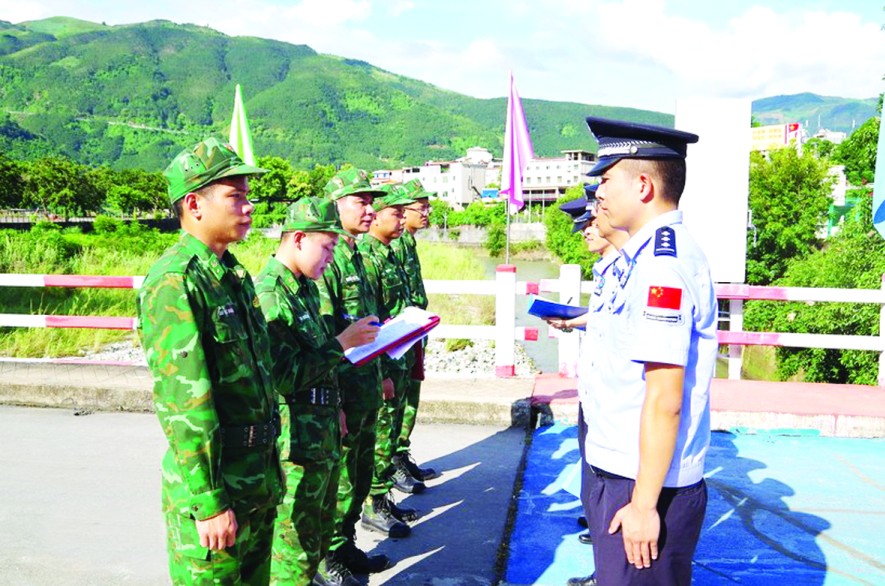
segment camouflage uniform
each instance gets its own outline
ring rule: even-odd
[[[417,253],[417,245],[414,234],[405,229],[403,235],[391,242],[391,248],[403,268],[411,295],[409,304],[423,309],[427,308],[428,303],[421,271],[420,260]],[[421,381],[407,376],[405,382],[405,394],[402,409],[402,426],[397,442],[397,453],[408,453],[410,449],[410,436],[414,428],[420,399]],[[420,348],[416,347],[416,352],[422,353],[421,359],[423,362],[424,340]]]
[[[358,368],[345,361],[338,368],[339,386],[348,434],[342,439],[341,461],[335,522],[335,531],[329,550],[334,551],[354,541],[356,523],[360,518],[362,503],[368,496],[371,483],[375,441],[375,426],[377,410],[381,404],[381,373],[379,360],[375,359]],[[317,282],[321,299],[321,313],[334,332],[339,333],[356,320],[369,315],[377,315],[374,292],[367,278],[362,256],[355,246],[342,237],[334,250],[334,259],[326,268],[322,279]]]
[[[379,409],[376,430],[374,473],[371,491],[371,495],[385,495],[392,489],[394,484],[392,476],[394,469],[392,462],[402,424],[402,407],[406,389],[405,384],[415,360],[414,349],[401,358],[393,359],[385,354],[381,356],[382,378],[390,378],[394,383],[395,397],[384,402]],[[367,274],[378,300],[378,317],[384,321],[401,313],[409,304],[411,297],[406,275],[390,246],[383,243],[369,234],[365,234],[358,246],[366,259]]]
[[[162,503],[167,523],[171,578],[174,584],[264,584],[268,583],[275,508],[284,491],[275,438],[279,423],[270,370],[270,358],[266,326],[248,273],[228,251],[219,259],[206,245],[187,233],[150,268],[138,295],[139,332],[154,379],[154,405],[170,447],[163,461]],[[212,518],[230,508],[234,512],[239,528],[235,545],[220,552],[200,546],[195,521]]]
[[[332,539],[337,494],[340,456],[339,404],[336,367],[343,357],[343,351],[328,324],[321,319],[319,294],[315,283],[305,276],[297,277],[278,260],[271,258],[257,279],[256,290],[266,319],[274,351],[273,374],[279,396],[282,425],[280,448],[287,480],[287,494],[278,512],[271,575],[275,584],[310,584]]]

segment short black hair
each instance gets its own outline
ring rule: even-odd
[[[629,159],[636,164],[635,169],[638,173],[649,172],[658,180],[660,194],[662,198],[674,204],[678,205],[685,186],[686,178],[686,159],[672,158],[670,159]]]
[[[192,191],[203,197],[210,197],[214,191],[215,182],[214,182]],[[184,196],[172,204],[172,209],[173,213],[177,219],[181,220],[183,212],[183,204]]]

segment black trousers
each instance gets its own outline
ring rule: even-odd
[[[657,508],[661,522],[661,534],[658,541],[658,559],[651,562],[651,568],[637,569],[627,562],[621,530],[610,536],[608,528],[616,512],[630,501],[635,480],[611,475],[594,469],[589,476],[588,500],[585,505],[589,512],[588,520],[593,541],[596,576],[600,586],[642,585],[669,586],[690,586],[692,573],[692,560],[700,534],[707,502],[707,489],[704,480],[687,487],[662,489]]]

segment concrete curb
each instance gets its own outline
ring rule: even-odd
[[[152,379],[147,367],[85,364],[31,363],[0,363],[0,404],[50,408],[66,408],[81,411],[114,411],[153,412]],[[534,379],[524,378],[502,379],[451,378],[431,377],[422,383],[422,400],[419,420],[426,423],[464,423],[468,424],[528,427],[532,423],[529,402],[534,385]]]
[[[778,383],[714,379],[713,383],[711,425],[713,429],[789,433],[806,433],[843,437],[885,437],[885,389],[855,385],[833,385],[802,383]],[[474,378],[431,376],[423,382],[419,421],[427,423],[458,423],[532,428],[558,421],[575,424],[578,412],[576,380],[545,373],[534,378]],[[151,375],[146,367],[116,365],[0,362],[0,404],[24,406],[66,408],[82,411],[153,411]]]

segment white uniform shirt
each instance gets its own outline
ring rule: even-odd
[[[577,370],[579,400],[584,404],[587,399],[590,388],[596,353],[595,348],[599,345],[603,327],[603,322],[608,314],[604,311],[618,285],[618,279],[615,275],[614,266],[621,257],[617,251],[613,251],[596,261],[592,268],[594,288],[590,298],[588,310],[588,322],[581,338],[579,360]]]
[[[609,305],[601,342],[593,351],[600,358],[594,361],[593,385],[585,409],[588,431],[586,446],[587,461],[593,466],[614,474],[635,479],[638,472],[640,418],[646,391],[643,366],[648,362],[678,365],[685,367],[682,409],[674,455],[664,482],[665,487],[689,486],[701,480],[710,437],[709,391],[717,353],[717,302],[707,260],[682,223],[682,212],[674,211],[658,216],[633,236],[621,250],[623,272],[616,292]]]

